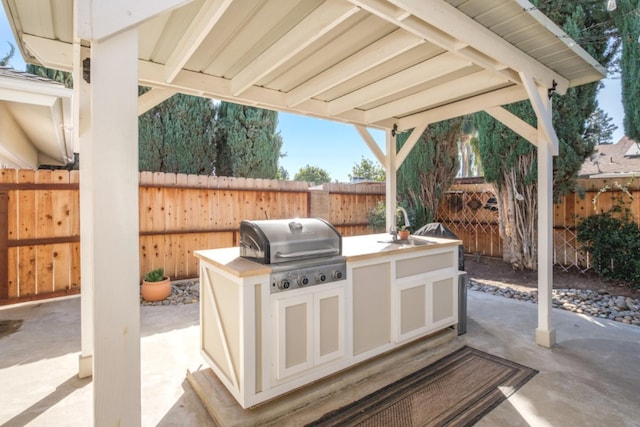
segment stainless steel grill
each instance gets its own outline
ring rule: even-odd
[[[273,267],[270,279],[272,293],[303,287],[322,284],[346,279],[346,259],[342,255],[342,238],[338,231],[326,221],[318,218],[297,218],[293,219],[246,221],[242,221],[240,228],[240,256],[264,264],[269,264]]]

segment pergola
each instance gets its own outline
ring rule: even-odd
[[[555,332],[550,322],[552,278],[552,156],[558,154],[558,141],[551,120],[551,93],[564,94],[568,88],[596,81],[604,77],[604,69],[560,29],[526,0],[75,0],[2,0],[25,61],[74,73],[74,134],[81,151],[82,343],[80,375],[93,375],[95,424],[136,424],[140,423],[140,351],[138,287],[137,115],[179,92],[353,124],[387,172],[387,223],[392,224],[396,201],[396,172],[428,124],[484,110],[538,147],[538,190],[539,320],[534,340],[546,348],[555,344]],[[537,116],[537,128],[529,125],[500,106],[529,99]],[[366,128],[386,130],[386,153],[379,149]],[[395,133],[413,129],[408,141],[398,153],[395,147]],[[138,98],[137,85],[149,86],[153,89]]]

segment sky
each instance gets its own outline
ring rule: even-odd
[[[278,129],[283,139],[283,146],[281,152],[286,155],[281,158],[279,164],[287,170],[291,180],[299,170],[307,165],[315,166],[326,170],[333,181],[348,182],[354,165],[359,164],[363,157],[374,162],[378,161],[352,125],[344,124],[287,113],[279,113],[279,122]],[[611,117],[618,128],[613,135],[613,141],[617,143],[623,136],[623,109],[621,101],[621,93],[620,78],[613,76],[603,80],[604,87],[600,92],[598,98],[599,106]],[[16,46],[16,52],[9,65],[18,70],[25,70],[25,65],[20,53],[5,15],[4,8],[0,7],[0,56],[4,56],[10,49],[8,42]],[[384,132],[370,129],[372,135],[384,152]]]

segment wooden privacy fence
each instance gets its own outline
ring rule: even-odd
[[[309,188],[308,183],[300,182],[141,172],[140,177],[139,200],[140,243],[140,275],[151,269],[161,267],[174,279],[196,277],[198,272],[193,250],[237,246],[239,224],[242,219],[272,219],[298,217],[321,217],[327,219],[345,236],[368,233],[366,213],[384,198],[384,184],[326,184],[320,188]],[[79,173],[75,171],[20,170],[0,169],[0,304],[37,298],[77,293],[80,288],[80,238]]]
[[[639,225],[640,225],[640,178],[632,179],[622,177],[602,179],[580,179],[577,184],[585,190],[584,198],[575,193],[570,193],[553,206],[554,224],[554,263],[565,269],[575,268],[581,271],[587,271],[591,266],[588,254],[580,250],[580,244],[577,240],[576,227],[580,219],[601,212],[608,211],[613,205],[616,198],[623,197]],[[449,189],[440,207],[437,217],[439,221],[448,226],[464,243],[465,252],[475,254],[502,257],[502,246],[499,234],[497,206],[495,200],[493,186],[480,182],[472,182],[461,180]],[[628,195],[619,186],[627,187]],[[592,201],[597,198],[596,207]],[[601,191],[608,186],[609,190]]]

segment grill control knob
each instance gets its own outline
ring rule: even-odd
[[[290,283],[289,280],[285,279],[282,279],[278,284],[278,288],[282,290],[283,289],[287,289],[290,287]]]
[[[297,282],[299,286],[305,286],[309,284],[309,280],[306,276],[302,276],[298,278]]]
[[[315,282],[317,283],[321,283],[326,281],[326,275],[323,273],[317,273],[315,277]]]
[[[341,280],[343,277],[344,276],[342,271],[338,270],[334,270],[331,275],[334,280]]]

